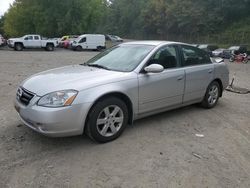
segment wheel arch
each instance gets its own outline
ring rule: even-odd
[[[125,94],[121,92],[109,92],[111,93],[106,93],[98,97],[93,103],[89,109],[87,115],[85,122],[84,129],[84,131],[86,127],[86,123],[87,123],[89,118],[89,114],[93,108],[97,103],[98,102],[105,99],[105,98],[112,97],[116,97],[124,102],[128,109],[128,115],[129,113],[128,122],[130,124],[134,123],[133,122],[133,117],[134,115],[133,110],[133,106],[130,98]]]
[[[51,45],[54,47],[55,47],[54,43],[50,42],[46,43],[46,46]]]
[[[23,42],[15,42],[14,44],[14,48],[17,44],[21,44],[24,48],[24,46]]]
[[[79,43],[75,48],[77,50],[81,50],[79,51],[83,50],[83,48]]]

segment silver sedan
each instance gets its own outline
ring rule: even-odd
[[[224,62],[217,60],[212,61],[204,51],[190,45],[181,43],[161,41],[141,41],[121,44],[105,51],[99,54],[87,62],[79,65],[68,66],[47,71],[34,75],[24,81],[20,86],[17,91],[15,103],[15,107],[23,123],[32,129],[42,134],[55,137],[79,135],[85,133],[92,139],[98,142],[107,142],[115,139],[120,136],[128,124],[132,124],[134,120],[168,110],[196,103],[200,103],[204,108],[213,108],[217,103],[229,81],[229,72],[227,67]]]

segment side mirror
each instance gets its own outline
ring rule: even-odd
[[[148,66],[143,69],[148,73],[160,73],[164,71],[164,67],[162,65],[156,64],[152,64]]]

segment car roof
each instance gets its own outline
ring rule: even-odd
[[[105,36],[102,34],[83,34],[78,37],[91,36]]]
[[[124,44],[139,45],[150,45],[157,46],[161,45],[174,44],[181,44],[190,45],[188,44],[177,42],[169,41],[165,41],[149,40],[145,40],[143,41],[137,41],[122,43]]]

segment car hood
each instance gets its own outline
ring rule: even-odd
[[[23,38],[10,38],[7,40],[21,40]]]
[[[136,74],[134,73],[128,73],[112,71],[91,67],[79,65],[71,65],[73,66],[68,66],[54,69],[39,73],[32,76],[25,80],[21,85],[22,87],[39,96],[42,96],[49,93],[56,91],[71,89],[79,91],[90,88],[99,86],[100,85],[112,83],[121,81],[129,79],[131,74]]]

